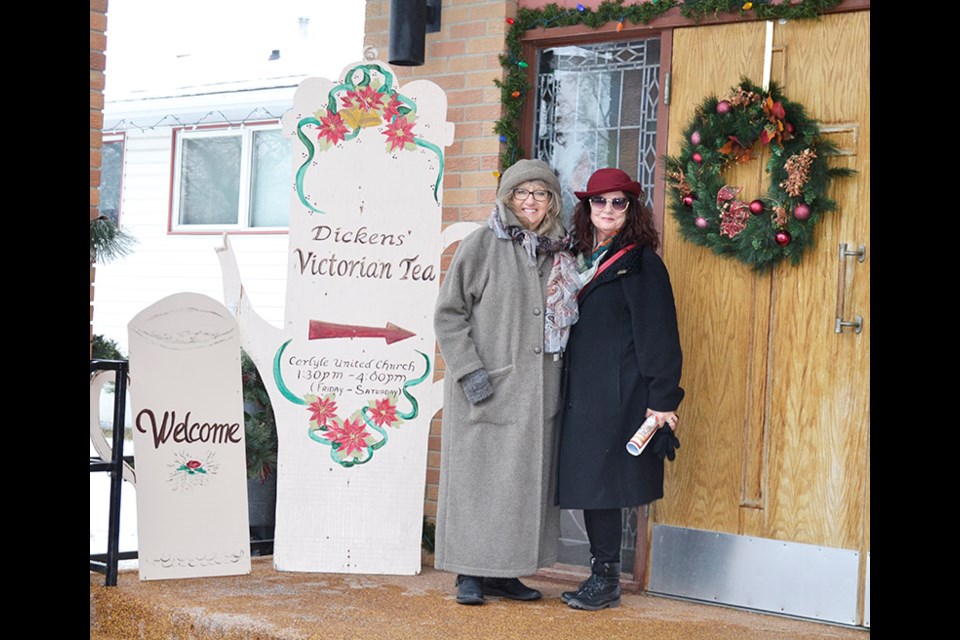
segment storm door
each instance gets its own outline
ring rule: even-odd
[[[564,219],[568,226],[576,199],[573,192],[584,188],[594,170],[604,167],[619,167],[635,177],[643,186],[648,206],[652,206],[656,162],[657,111],[660,97],[660,38],[640,40],[564,46],[539,49],[536,79],[536,120],[534,132],[534,155],[550,164],[558,173],[563,191]],[[590,555],[581,510],[563,510],[561,517],[560,564],[590,566]],[[634,564],[636,553],[638,507],[623,509],[622,564],[627,573]],[[646,528],[645,516],[641,525]]]

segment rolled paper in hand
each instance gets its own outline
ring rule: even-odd
[[[639,456],[649,443],[658,428],[655,415],[650,415],[626,444],[627,451],[634,456]]]

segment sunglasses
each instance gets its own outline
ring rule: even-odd
[[[592,207],[599,210],[605,208],[607,203],[609,202],[613,210],[618,212],[625,211],[630,203],[627,197],[616,197],[609,200],[601,196],[594,196],[588,199]]]

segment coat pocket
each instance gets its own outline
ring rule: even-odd
[[[475,425],[507,425],[515,423],[522,418],[518,415],[521,410],[519,399],[520,394],[513,384],[514,365],[507,366],[489,371],[490,381],[494,390],[492,396],[478,404],[470,405],[468,420]]]

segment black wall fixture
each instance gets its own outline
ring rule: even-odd
[[[425,38],[426,32],[440,32],[441,16],[441,0],[391,0],[388,62],[393,65],[406,66],[419,66],[424,64]]]

